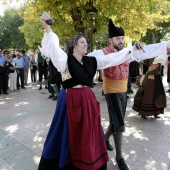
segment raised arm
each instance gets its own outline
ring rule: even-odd
[[[59,45],[59,41],[58,36],[54,33],[52,31],[49,25],[46,24],[45,20],[51,19],[50,18],[50,14],[46,12],[44,12],[42,16],[41,15],[40,20],[43,25],[45,29],[45,33],[43,38],[42,41],[42,48],[40,48],[42,54],[46,56],[47,57],[51,58],[51,60],[53,64],[58,70],[60,72],[64,72],[66,70],[67,66],[67,57],[68,57],[66,53],[61,49]]]

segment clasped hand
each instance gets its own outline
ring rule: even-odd
[[[140,42],[136,42],[133,47],[135,51],[137,50],[141,50],[142,49],[144,53],[146,51],[143,50],[144,44],[145,43]]]

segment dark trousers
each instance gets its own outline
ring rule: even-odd
[[[0,73],[0,94],[2,90],[4,94],[5,92],[6,94],[8,87],[8,76],[6,72],[2,72],[4,73]]]
[[[39,76],[39,82],[42,82],[42,78],[44,74],[44,79],[47,80],[47,67],[40,67],[38,68]]]
[[[127,93],[125,92],[120,92],[122,93],[117,93],[105,94],[105,96],[108,108],[109,116],[111,127],[112,133],[119,132],[124,132],[125,130],[124,119],[126,110],[127,102]]]
[[[50,75],[48,78],[48,90],[50,94],[54,95],[55,93],[54,89],[53,88],[50,83]]]
[[[36,82],[36,71],[38,70],[32,69],[31,70],[31,80],[32,82]]]
[[[131,79],[129,74],[128,79],[128,83],[127,87],[128,89],[131,88]]]
[[[17,75],[17,88],[18,90],[21,85],[21,88],[24,88],[24,69],[22,68],[18,68],[19,73]],[[20,83],[19,81],[20,78]]]

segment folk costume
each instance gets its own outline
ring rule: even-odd
[[[63,89],[59,92],[56,109],[44,146],[39,166],[39,170],[69,169],[94,170],[105,170],[107,169],[106,165],[108,161],[108,156],[101,123],[100,112],[100,107],[93,92],[89,87],[91,87],[93,83],[93,78],[97,69],[103,69],[115,65],[120,64],[130,58],[134,48],[124,49],[120,57],[114,57],[110,54],[106,56],[102,55],[97,57],[98,58],[83,56],[81,64],[72,54],[65,53],[59,46],[59,41],[57,35],[52,32],[50,32],[45,34],[42,43],[41,53],[45,56],[49,56],[51,59],[55,67],[61,72]],[[78,38],[79,35],[74,35],[70,42],[75,42]]]
[[[105,96],[108,108],[109,116],[110,120],[110,124],[105,134],[107,147],[109,150],[113,150],[113,149],[109,143],[109,138],[113,133],[114,141],[115,141],[116,157],[117,162],[120,169],[128,169],[127,165],[126,165],[122,156],[122,134],[125,130],[125,126],[124,119],[126,110],[127,100],[127,83],[129,71],[129,68],[128,63],[135,60],[139,62],[140,61],[145,59],[152,58],[165,53],[167,48],[170,41],[166,42],[162,42],[158,44],[154,44],[148,45],[144,47],[144,52],[141,50],[133,52],[130,59],[123,62],[114,66],[104,69],[103,84],[103,89]],[[109,46],[104,48],[100,50],[92,51],[94,52],[87,54],[90,56],[95,56],[96,58],[100,56],[101,55],[105,55],[106,59],[107,58],[107,54],[111,53],[120,54],[123,53],[124,49],[118,52],[110,45]],[[124,32],[122,28],[120,27],[116,27],[110,19],[108,28],[109,38],[121,36],[124,36]],[[117,55],[118,59],[121,56]]]
[[[157,115],[165,113],[164,112],[164,108],[166,108],[166,97],[164,89],[160,72],[161,70],[160,71],[161,66],[160,63],[156,63],[156,59],[150,59],[149,62],[149,70],[147,71],[141,86],[137,92],[134,99],[134,104],[132,108],[140,114],[138,115],[144,116],[142,117],[146,119],[145,115],[146,116],[155,116],[156,119],[157,117]],[[157,64],[156,67],[152,64],[153,63]],[[155,77],[151,78],[150,78],[150,75]]]
[[[105,143],[104,136],[101,125],[100,114],[100,108],[93,91],[89,87],[92,85],[93,81],[92,81],[97,69],[100,70],[113,66],[119,65],[123,63],[127,60],[133,57],[134,58],[138,56],[143,57],[142,51],[136,52],[133,47],[123,49],[121,52],[113,53],[106,55],[103,54],[92,57],[82,56],[82,64],[74,58],[73,53],[67,53],[62,50],[59,45],[58,36],[51,31],[44,34],[41,51],[42,55],[47,56],[51,59],[54,65],[62,75],[63,88],[60,92],[58,97],[56,109],[44,146],[39,166],[39,170],[69,169],[94,170],[98,169],[103,170],[107,170],[106,164],[108,160],[108,156]],[[161,47],[161,51],[166,49],[167,45],[167,42],[154,46],[156,52]],[[79,34],[72,37],[69,42],[73,45],[81,37]],[[145,54],[146,59],[152,56],[149,52]]]

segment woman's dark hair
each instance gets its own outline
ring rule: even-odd
[[[77,34],[73,36],[68,40],[67,45],[66,53],[69,54],[71,54],[72,56],[74,48],[77,43],[78,40],[83,37],[85,38],[85,37],[82,33],[78,33],[80,34]]]

